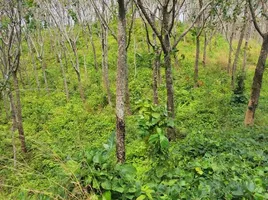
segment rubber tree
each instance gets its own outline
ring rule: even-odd
[[[108,36],[109,28],[108,30],[109,19],[107,5],[108,4],[107,0],[103,0],[98,4],[94,1],[92,0],[91,2],[93,6],[96,13],[96,15],[101,23],[101,38],[102,58],[102,72],[103,86],[106,93],[109,105],[112,106],[111,94],[109,76],[108,57]],[[98,6],[99,4],[99,8]]]
[[[1,26],[0,33],[0,48],[1,70],[3,77],[1,84],[0,90],[7,92],[9,97],[11,110],[12,122],[13,122],[12,129],[14,130],[18,130],[21,147],[22,152],[26,153],[27,151],[24,132],[22,114],[19,83],[17,75],[20,64],[21,51],[22,35],[22,0],[4,0],[0,2],[0,8],[3,8],[1,12],[1,21],[4,22]],[[14,82],[11,85],[11,79]],[[13,93],[14,90],[15,96]]]
[[[69,8],[64,5],[61,1],[56,0],[52,2],[48,1],[45,1],[39,2],[39,6],[43,6],[45,11],[49,13],[49,14],[53,20],[54,24],[58,29],[65,39],[73,54],[73,57],[71,57],[72,65],[77,77],[79,92],[81,100],[85,103],[86,99],[82,82],[80,67],[78,51],[77,43],[79,38],[80,32],[76,32],[74,29],[74,24],[78,22],[78,20],[76,16],[76,14],[72,8],[72,7]]]
[[[232,67],[232,68],[231,85],[233,89],[235,88],[235,84],[237,67],[239,59],[239,57],[243,41],[243,39],[244,39],[247,26],[248,15],[247,14],[247,7],[245,7],[244,10],[244,17],[243,15],[241,22],[242,20],[242,27],[240,31],[240,35],[236,51]]]
[[[260,95],[265,67],[268,53],[268,30],[263,31],[260,26],[259,22],[258,21],[258,17],[264,18],[267,24],[268,18],[268,2],[259,0],[260,1],[254,1],[254,6],[252,0],[247,0],[252,18],[253,23],[255,28],[261,37],[262,39],[262,44],[260,53],[256,67],[251,88],[251,93],[246,112],[245,117],[244,124],[247,125],[253,125],[255,116],[256,109],[258,105]],[[257,10],[261,10],[261,15],[256,15]]]
[[[117,67],[116,90],[116,150],[117,162],[122,163],[126,162],[125,161],[125,86],[127,66],[127,55],[126,46],[127,48],[126,39],[126,8],[125,1],[123,0],[118,0],[118,35],[117,39],[118,43],[118,62]]]
[[[199,12],[196,17],[186,30],[175,39],[171,45],[170,36],[175,28],[174,24],[175,20],[180,13],[178,12],[182,6],[179,4],[184,4],[186,1],[170,0],[163,0],[159,3],[162,16],[158,21],[160,24],[160,29],[155,25],[149,12],[152,12],[145,6],[144,1],[136,0],[136,3],[139,8],[150,26],[157,37],[160,43],[161,49],[164,55],[165,79],[166,83],[167,97],[167,104],[168,116],[170,120],[174,121],[175,117],[174,93],[172,68],[171,57],[178,44],[184,37],[192,28],[203,12],[212,2],[207,3]],[[167,135],[170,140],[175,139],[175,130],[174,126],[167,129]]]

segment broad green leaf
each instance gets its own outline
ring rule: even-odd
[[[112,200],[111,193],[111,191],[107,191],[103,193],[102,196],[102,200]]]
[[[167,149],[169,145],[169,143],[168,138],[164,135],[160,134],[160,144],[162,149]]]
[[[152,117],[157,119],[160,118],[161,115],[158,113],[154,112],[153,114],[152,112]]]
[[[111,182],[109,180],[105,180],[105,181],[101,183],[101,187],[106,190],[111,190],[112,186]]]
[[[96,178],[93,178],[93,188],[98,189],[100,189],[100,186]]]
[[[146,195],[141,195],[135,200],[142,200],[146,199]]]

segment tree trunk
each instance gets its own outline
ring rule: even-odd
[[[247,125],[253,125],[254,123],[254,118],[256,109],[258,104],[260,93],[261,88],[262,84],[263,75],[268,52],[268,33],[267,33],[265,34],[264,34],[262,46],[258,61],[255,71],[253,82],[251,90],[251,94],[247,109],[244,122],[246,126]]]
[[[34,75],[35,75],[36,83],[38,91],[40,91],[40,84],[39,80],[38,73],[35,60],[34,56],[32,56],[33,54],[32,49],[29,38],[27,41],[30,55],[29,55],[31,58],[32,63],[33,67]]]
[[[203,56],[203,60],[202,61],[203,67],[206,67],[207,61],[207,47],[208,43],[207,38],[207,34],[205,31],[204,37],[204,41]]]
[[[14,86],[16,94],[16,104],[17,105],[13,104],[15,108],[14,110],[16,118],[16,124],[18,129],[20,142],[21,142],[21,148],[22,152],[26,153],[27,151],[25,139],[23,126],[22,119],[22,114],[20,98],[20,94],[18,80],[16,71],[15,70],[12,74],[13,76]]]
[[[2,95],[3,103],[6,116],[6,120],[9,120],[9,113],[8,102],[7,98],[9,97],[6,97],[6,93],[4,89],[1,93]]]
[[[160,51],[158,50],[156,50],[155,55],[153,67],[153,100],[154,104],[158,105],[159,104],[158,93],[158,70],[160,67]]]
[[[128,71],[128,67],[126,67],[126,71],[125,74],[126,72],[125,79],[126,77],[125,84],[125,91],[126,89],[125,94],[125,105],[127,114],[129,115],[133,114],[131,113],[130,98],[129,83],[128,77],[129,79]],[[127,66],[127,63],[126,64]]]
[[[233,47],[232,48],[234,33],[235,35],[235,23],[233,23],[232,26],[231,34],[229,44],[229,52],[228,61],[227,72],[230,73],[231,65],[232,61],[232,57]]]
[[[110,87],[109,75],[108,64],[108,43],[107,39],[108,35],[108,31],[105,25],[101,25],[102,29],[102,37],[101,41],[102,45],[102,67],[103,81],[104,87],[106,91],[109,105],[112,106],[111,94]]]
[[[42,69],[43,75],[45,86],[47,93],[49,93],[48,80],[47,82],[46,68],[44,63],[43,58],[40,58],[40,64]]]
[[[199,34],[196,38],[196,53],[195,62],[194,77],[194,87],[198,87],[199,86],[198,84],[199,68],[199,64],[200,48],[200,39]]]
[[[246,26],[246,22],[244,22],[244,24],[242,28],[238,44],[234,60],[232,68],[232,79],[231,81],[232,87],[234,90],[235,84],[235,80],[237,65],[238,64],[239,56],[243,40],[245,33]]]
[[[92,47],[94,62],[94,66],[96,71],[98,71],[98,65],[97,60],[96,49],[93,37],[93,34],[92,29],[89,25],[89,23],[87,26],[89,31],[90,37],[90,42]]]
[[[169,120],[170,119],[174,121],[175,115],[174,102],[174,98],[173,79],[172,73],[171,56],[171,50],[170,39],[168,31],[169,27],[169,19],[168,8],[166,5],[163,10],[163,20],[164,40],[164,44],[166,52],[164,52],[165,73],[166,82],[167,96],[167,107]],[[175,139],[175,132],[174,128],[168,128],[167,133],[169,140],[171,140]]]
[[[248,28],[245,38],[244,54],[243,61],[243,65],[242,70],[244,74],[246,73],[247,57],[248,45],[251,32],[251,25],[249,25]]]
[[[59,61],[62,74],[63,78],[64,86],[65,93],[67,102],[69,101],[69,92],[67,80],[66,75],[65,68],[64,68],[62,60],[61,55],[62,54],[58,53],[58,57]]]
[[[14,167],[16,167],[16,154],[17,156],[16,151],[15,138],[14,134],[16,129],[17,129],[17,122],[15,112],[15,108],[13,96],[10,90],[8,95],[10,100],[10,108],[11,112],[12,124],[11,128],[12,138],[13,155],[13,159]]]
[[[72,48],[75,58],[75,63],[73,63],[73,66],[77,76],[78,82],[79,91],[81,99],[83,102],[84,104],[86,100],[84,93],[83,85],[82,84],[80,71],[79,60],[77,52],[76,41],[75,41],[70,44],[72,44]]]
[[[118,0],[119,9],[118,32],[118,63],[117,70],[116,93],[116,150],[117,162],[122,163],[126,162],[125,161],[125,100],[126,87],[125,89],[126,84],[125,81],[126,81],[127,63],[126,40],[126,15],[125,4],[124,0]]]

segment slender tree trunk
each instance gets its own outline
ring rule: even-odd
[[[232,56],[233,48],[232,43],[233,45],[233,39],[235,32],[235,23],[233,23],[232,25],[231,36],[230,34],[229,49],[229,54],[228,59],[227,72],[230,73],[231,66],[232,60]]]
[[[3,103],[6,116],[6,120],[10,119],[9,118],[9,114],[8,101],[6,96],[6,92],[4,90],[0,93],[2,94]]]
[[[198,35],[196,38],[196,52],[195,63],[194,78],[194,87],[198,87],[199,86],[198,83],[199,69],[199,65],[200,49],[200,38]]]
[[[62,60],[61,55],[62,54],[58,53],[58,58],[60,65],[61,70],[63,78],[64,86],[65,93],[67,102],[69,101],[69,92],[67,80],[66,75],[65,68],[64,68]]]
[[[131,109],[130,102],[130,98],[129,83],[129,78],[128,71],[128,67],[126,67],[126,70],[125,74],[126,72],[125,80],[126,78],[125,83],[125,91],[126,89],[125,94],[125,106],[127,114],[130,115],[132,114]]]
[[[203,55],[203,60],[202,61],[203,67],[206,67],[207,61],[207,47],[208,43],[207,38],[207,33],[205,32],[204,36],[204,40]]]
[[[246,126],[247,125],[253,125],[254,123],[254,118],[256,109],[258,105],[262,83],[263,75],[265,69],[265,65],[267,57],[268,51],[268,33],[264,34],[262,46],[258,61],[255,71],[253,82],[251,90],[251,94],[247,109],[244,122]]]
[[[72,43],[72,48],[75,58],[75,63],[73,63],[73,65],[75,72],[77,76],[78,82],[79,91],[81,99],[83,102],[84,104],[86,100],[84,93],[84,91],[81,78],[80,68],[79,64],[79,60],[77,52],[76,41],[75,41],[73,42]]]
[[[232,78],[231,82],[233,90],[235,86],[235,79],[237,67],[238,62],[239,58],[239,53],[240,55],[241,48],[245,33],[246,27],[246,22],[244,22],[244,24],[242,28],[238,44],[234,60],[232,68]]]
[[[22,152],[26,153],[27,151],[25,139],[23,126],[22,119],[22,114],[20,98],[20,93],[18,81],[17,74],[15,70],[12,74],[13,76],[15,92],[16,92],[16,106],[14,103],[15,108],[14,110],[16,118],[16,124],[18,129],[20,142],[21,142],[21,148]]]
[[[247,57],[248,45],[251,32],[251,27],[249,24],[248,28],[245,38],[244,54],[243,61],[243,65],[242,70],[244,74],[246,73]]]
[[[124,102],[125,97],[126,87],[125,89],[126,83],[124,82],[128,79],[126,79],[127,63],[126,40],[126,15],[125,4],[124,0],[118,0],[119,9],[118,32],[118,63],[117,70],[116,93],[116,150],[117,162],[122,163],[126,162],[125,161],[125,100]]]
[[[103,81],[104,87],[106,91],[109,105],[112,106],[111,94],[110,87],[109,75],[108,64],[108,43],[107,39],[108,35],[108,31],[104,24],[102,27],[102,61],[102,67]]]
[[[86,55],[82,56],[84,57],[84,70],[85,76],[85,80],[88,80],[88,75],[87,66],[86,59]]]
[[[39,59],[42,71],[44,80],[45,86],[47,93],[49,93],[49,89],[48,84],[46,72],[46,67],[44,63],[43,58],[41,58]]]
[[[14,133],[15,135],[15,131],[17,128],[17,122],[15,112],[15,108],[13,96],[11,92],[10,90],[8,95],[10,100],[10,108],[11,112],[12,124],[11,128],[12,138],[13,155],[13,159],[14,167],[16,167],[16,151],[15,138]]]
[[[138,77],[137,76],[137,64],[136,59],[137,51],[136,38],[134,34],[133,42],[134,40],[133,44],[134,52],[134,78]]]
[[[160,52],[158,49],[155,53],[155,55],[153,67],[153,100],[154,104],[158,105],[159,104],[158,91],[158,70],[160,67]]]
[[[96,49],[93,37],[93,34],[92,29],[89,25],[89,23],[87,26],[89,31],[90,37],[90,43],[92,47],[94,62],[94,66],[96,71],[98,71],[98,65],[97,60]]]
[[[34,56],[32,56],[33,54],[32,48],[30,43],[30,39],[27,40],[28,46],[28,47],[30,55],[29,55],[31,58],[32,63],[33,67],[33,69],[35,77],[37,88],[39,92],[40,90],[40,84],[38,74],[37,68]]]

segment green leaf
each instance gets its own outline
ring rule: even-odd
[[[160,135],[160,144],[162,149],[167,149],[169,145],[169,143],[168,139],[165,135],[161,134]]]
[[[201,175],[204,173],[200,167],[196,167],[195,169],[198,174]]]
[[[246,186],[249,192],[253,193],[255,189],[255,185],[252,181],[250,182],[249,182]]]
[[[149,143],[152,144],[156,143],[158,141],[159,135],[160,134],[154,134],[150,136],[149,139]]]
[[[102,195],[102,200],[112,200],[111,193],[111,191],[105,191]]]
[[[135,200],[142,200],[146,199],[146,195],[141,195]]]
[[[101,187],[106,190],[111,190],[112,186],[111,182],[109,180],[105,180],[105,181],[101,183]]]
[[[118,193],[123,193],[124,192],[124,188],[118,185],[119,184],[114,184],[116,185],[113,185],[112,190],[115,191],[120,192]]]
[[[157,119],[160,118],[161,115],[158,113],[154,112],[153,114],[152,112],[152,117]]]
[[[167,122],[167,126],[170,127],[174,127],[175,125],[174,120],[170,119],[168,119]]]
[[[94,178],[93,181],[93,188],[98,189],[100,189],[100,186],[96,178]]]

